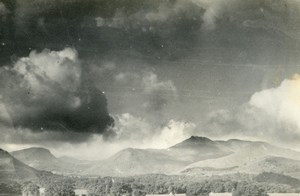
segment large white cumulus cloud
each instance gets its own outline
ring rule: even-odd
[[[243,138],[247,137],[258,140],[264,140],[294,148],[299,148],[300,130],[300,77],[296,74],[290,79],[286,79],[277,87],[267,89],[254,93],[250,98],[249,102],[233,110],[221,110],[212,112],[207,120],[203,125],[202,129],[204,134],[211,136],[222,136],[228,138],[234,137]]]
[[[167,125],[163,127],[160,134],[156,137],[155,137],[152,145],[159,148],[166,148],[176,144],[186,139],[195,134],[196,126],[194,123],[190,122],[180,121],[170,120]]]
[[[61,88],[65,91],[75,91],[79,88],[81,81],[81,66],[77,57],[77,52],[73,49],[67,48],[61,51],[56,52],[56,51],[45,50],[41,53],[37,53],[36,51],[31,52],[28,57],[21,58],[19,61],[18,60],[12,69],[14,71],[19,75],[23,77],[23,80],[20,85],[31,90],[29,93],[33,93],[36,98],[45,94],[52,93],[51,91],[55,90],[54,86]]]
[[[295,126],[297,131],[298,131],[300,136],[300,75],[296,75],[290,80],[284,80],[278,88],[267,89],[256,93],[251,97],[250,104],[251,105],[262,110],[275,119],[280,122],[285,123],[289,123]]]

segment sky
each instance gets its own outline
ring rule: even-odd
[[[51,0],[11,1],[0,0],[0,147],[10,151],[35,146],[47,147],[57,156],[65,155],[87,159],[103,159],[124,148],[167,148],[193,135],[204,136],[214,139],[228,139],[233,138],[266,141],[279,146],[300,150],[300,14],[300,1],[296,0],[119,0],[75,0],[55,1]]]

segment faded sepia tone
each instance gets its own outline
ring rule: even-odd
[[[252,195],[256,196],[277,195],[298,195],[300,191],[300,0],[0,0],[0,195],[51,195],[55,196],[82,195],[155,195],[171,194],[186,195]]]

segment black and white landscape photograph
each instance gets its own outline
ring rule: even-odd
[[[300,196],[300,0],[0,0],[0,196],[225,196]]]

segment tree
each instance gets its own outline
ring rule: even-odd
[[[260,187],[255,184],[246,182],[242,182],[238,183],[236,188],[234,192],[233,191],[233,196],[267,196],[267,194],[264,189]]]
[[[0,183],[0,192],[3,193],[9,193],[18,194],[18,195],[22,194],[22,188],[20,184],[16,182],[12,181],[13,182]]]
[[[74,188],[73,184],[69,181],[56,181],[58,182],[54,182],[47,186],[45,190],[45,196],[75,196]]]
[[[31,183],[33,182],[29,182],[25,184],[24,183],[22,190],[22,196],[39,196],[39,186],[36,186],[38,185]]]

